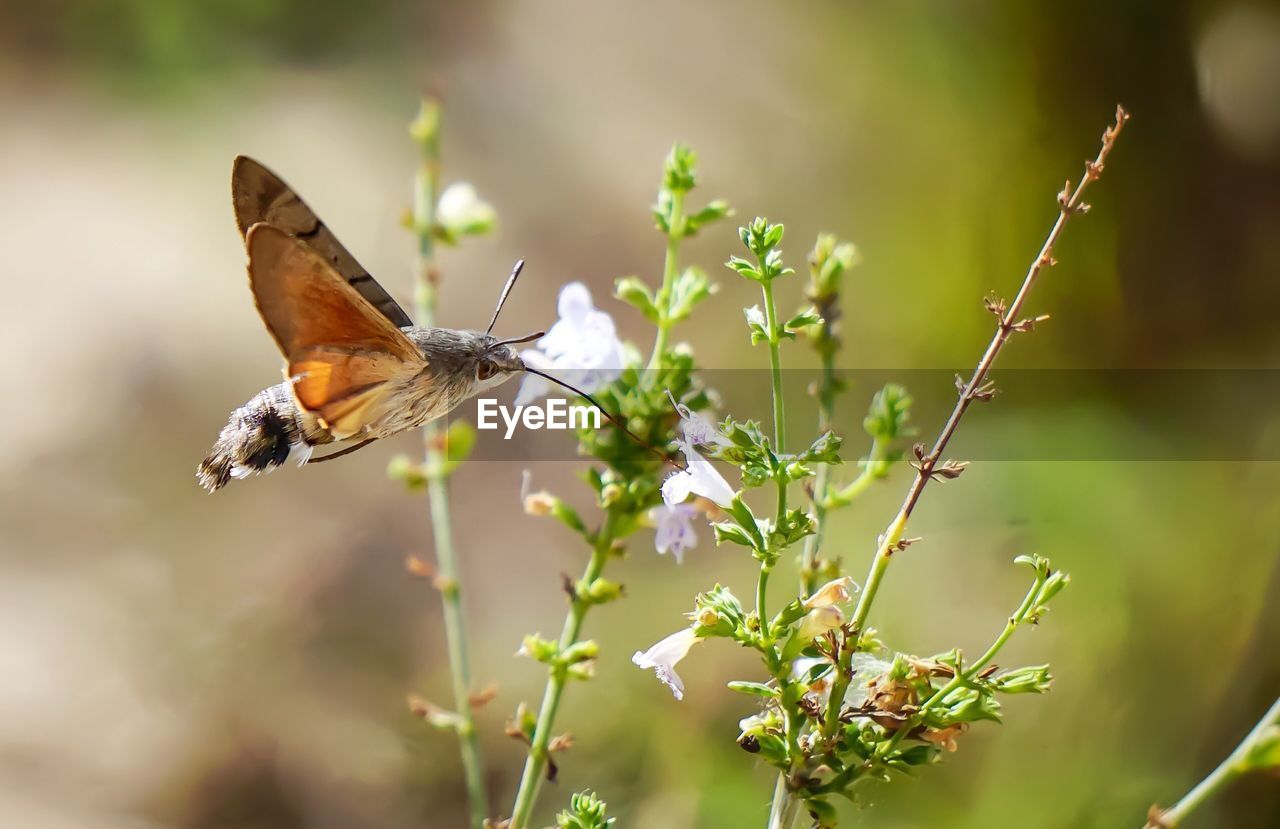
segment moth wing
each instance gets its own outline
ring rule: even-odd
[[[232,182],[232,198],[237,225],[242,236],[246,236],[250,228],[259,223],[268,223],[300,239],[316,250],[362,296],[398,328],[411,327],[412,321],[402,308],[345,248],[328,228],[292,188],[265,166],[247,156],[238,156],[233,163]]]
[[[418,348],[333,268],[319,252],[281,229],[262,223],[252,226],[246,235],[251,287],[262,319],[287,361],[286,373],[300,408],[319,417],[321,424],[336,440],[356,436],[384,409],[383,403],[396,384],[408,380],[428,366]]]
[[[404,379],[419,369],[385,353],[333,347],[317,347],[309,349],[289,359],[287,369],[296,399],[301,407],[317,415],[323,428],[336,439],[343,440],[360,434],[365,426],[386,410],[385,404],[391,401],[392,381]],[[419,361],[419,367],[425,367],[425,361]]]

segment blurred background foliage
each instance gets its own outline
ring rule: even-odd
[[[201,0],[7,0],[0,5],[0,212],[5,292],[0,527],[0,825],[29,828],[458,827],[464,816],[454,742],[407,715],[405,692],[448,697],[437,598],[402,572],[406,553],[430,554],[424,504],[384,479],[385,461],[415,437],[323,467],[238,484],[211,500],[195,486],[192,469],[232,407],[278,377],[278,358],[253,309],[227,197],[233,155],[254,154],[289,178],[384,285],[408,299],[413,241],[397,224],[407,204],[415,151],[404,130],[424,88],[446,99],[445,176],[473,181],[503,219],[497,237],[442,256],[444,323],[479,326],[513,258],[530,262],[502,330],[524,332],[552,320],[557,285],[581,278],[628,335],[645,324],[607,296],[613,277],[634,272],[656,281],[663,249],[647,215],[665,150],[678,138],[700,151],[705,194],[786,223],[794,261],[819,230],[855,239],[864,256],[845,297],[846,366],[914,369],[971,366],[991,326],[979,298],[1015,286],[1054,213],[1053,194],[1094,148],[1117,100],[1135,114],[1086,220],[1070,229],[1031,309],[1055,320],[1009,350],[1004,368],[1275,368],[1280,356],[1280,13],[1275,4],[1228,2],[694,3]],[[895,648],[918,653],[985,645],[1023,589],[1012,555],[1036,550],[1072,572],[1076,583],[1041,630],[1010,645],[1009,663],[1052,661],[1059,681],[1049,698],[1014,700],[1005,726],[976,729],[945,766],[866,794],[851,826],[1139,826],[1151,801],[1171,802],[1229,749],[1280,690],[1280,529],[1275,462],[987,462],[925,500],[912,531],[928,539],[895,563],[873,619]],[[597,787],[625,827],[761,826],[772,778],[732,743],[749,703],[721,685],[752,670],[743,653],[710,646],[689,661],[687,699],[679,705],[627,658],[671,630],[694,592],[720,579],[747,595],[753,571],[737,552],[704,544],[679,568],[640,542],[620,568],[628,603],[593,615],[587,632],[604,644],[598,682],[570,688],[563,723],[577,738],[543,804],[545,821],[577,788]],[[559,572],[579,570],[580,544],[518,511],[519,461],[471,463],[453,481],[480,677],[499,683],[500,697],[481,714],[494,792],[510,796],[521,752],[501,731],[517,700],[535,698],[543,672],[510,656],[528,629],[551,633],[562,616]],[[681,334],[712,368],[760,367],[737,310],[755,301],[750,286],[719,270],[735,239],[728,224],[689,243],[689,259],[716,275],[724,290]],[[1151,414],[1111,404],[1104,386],[1085,402],[1026,421],[983,406],[965,430],[1072,435],[1124,458]],[[828,542],[858,576],[905,484],[901,473],[836,522]],[[1280,816],[1275,780],[1245,781],[1198,817],[1198,826],[1276,826]],[[540,463],[537,482],[574,494],[574,463]],[[764,386],[733,391],[737,416],[768,413]],[[1233,399],[1221,399],[1203,430],[1233,430]],[[843,401],[846,432],[854,433],[869,387]],[[1280,422],[1273,413],[1258,456],[1274,457]]]

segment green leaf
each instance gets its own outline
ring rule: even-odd
[[[685,237],[693,236],[703,227],[720,220],[732,214],[732,210],[724,200],[713,200],[704,208],[686,217],[686,224]]]
[[[655,304],[653,296],[649,289],[642,280],[635,276],[626,276],[618,279],[615,284],[615,296],[639,310],[649,321],[656,324],[660,318],[659,311]]]
[[[810,274],[811,278],[808,294],[809,299],[824,306],[833,302],[840,292],[843,273],[857,264],[858,256],[855,246],[850,243],[839,243],[834,235],[823,234],[818,236],[814,246],[809,255]]]
[[[798,621],[806,615],[808,610],[799,598],[793,600],[779,612],[772,622],[771,627],[774,631],[779,633]]]
[[[559,647],[557,642],[543,638],[537,634],[528,634],[523,639],[521,648],[517,654],[530,657],[536,661],[546,664],[550,664],[555,661],[559,653]]]
[[[688,317],[696,305],[714,293],[716,288],[710,281],[705,272],[695,266],[691,266],[680,273],[676,278],[672,286],[668,316],[671,321],[678,321]]]
[[[755,539],[745,530],[734,523],[727,521],[712,523],[714,538],[717,545],[728,542],[755,549],[757,546]]]
[[[691,148],[677,142],[669,152],[664,162],[663,183],[663,188],[668,191],[677,192],[688,192],[696,186],[696,173],[697,155]]]
[[[940,757],[941,751],[939,746],[926,743],[915,746],[895,754],[894,759],[909,767],[916,767],[937,762]]]
[[[785,328],[791,331],[800,331],[810,326],[817,325],[822,323],[822,317],[813,309],[811,308],[804,311],[799,312],[785,323]]]
[[[776,698],[780,695],[777,689],[761,683],[745,681],[732,681],[726,684],[730,690],[746,695],[770,698]]]
[[[561,664],[573,664],[598,658],[600,647],[594,640],[584,640],[573,644],[560,655]]]
[[[569,808],[559,813],[556,818],[558,829],[608,829],[614,825],[616,819],[607,817],[607,804],[589,790],[572,795]]]
[[[838,452],[842,445],[842,439],[832,431],[828,431],[819,437],[805,450],[797,456],[800,461],[811,463],[841,464]]]
[[[742,276],[753,281],[760,282],[763,278],[761,272],[757,270],[756,265],[746,260],[732,255],[725,264],[727,268],[733,270]]]
[[[789,547],[816,531],[816,525],[812,517],[801,509],[788,510],[771,534],[771,540],[779,547]]]
[[[913,400],[902,386],[890,383],[886,385],[874,395],[867,414],[863,422],[864,429],[871,437],[886,444],[910,434],[908,425],[909,413]]]
[[[766,248],[775,248],[782,240],[784,233],[784,225],[778,224],[767,228],[762,240],[761,247]]]

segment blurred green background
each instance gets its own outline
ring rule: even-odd
[[[914,369],[972,365],[990,332],[982,295],[1013,290],[1054,215],[1053,195],[1091,153],[1118,100],[1135,114],[1084,221],[1072,226],[1031,308],[1055,320],[1008,351],[1004,368],[1275,368],[1280,358],[1280,15],[1275,4],[1194,2],[1056,3],[474,2],[235,0],[60,0],[0,3],[0,224],[5,292],[0,523],[0,825],[25,828],[458,827],[465,821],[454,741],[407,715],[405,693],[449,698],[437,598],[403,573],[405,554],[431,555],[425,503],[384,478],[388,457],[419,445],[412,434],[335,464],[238,483],[211,499],[194,484],[193,468],[233,407],[278,377],[278,356],[254,312],[227,195],[231,157],[251,153],[287,177],[393,294],[409,299],[413,242],[397,223],[408,203],[415,151],[404,129],[425,89],[445,98],[445,179],[468,179],[500,210],[500,233],[442,257],[444,323],[479,326],[513,258],[530,262],[502,330],[521,333],[551,321],[557,285],[581,278],[629,336],[649,342],[642,320],[607,296],[616,275],[659,276],[663,245],[647,217],[665,151],[678,138],[700,151],[704,194],[786,223],[795,261],[819,230],[856,240],[864,257],[845,298],[847,366]],[[1210,769],[1280,691],[1280,470],[1275,462],[1003,462],[978,463],[959,483],[927,493],[912,530],[928,539],[895,562],[872,619],[894,648],[917,653],[985,646],[1025,587],[1010,558],[1034,550],[1074,573],[1074,585],[1041,628],[1015,639],[1002,663],[1051,661],[1059,680],[1049,697],[1012,699],[1005,725],[976,728],[941,768],[865,792],[851,827],[1139,827],[1151,802],[1170,803]],[[724,680],[755,676],[748,656],[715,643],[688,660],[683,704],[627,660],[676,627],[694,592],[720,580],[749,595],[755,569],[740,553],[703,543],[680,568],[639,537],[615,572],[630,597],[591,615],[586,632],[604,645],[597,682],[570,687],[561,722],[578,740],[542,799],[542,823],[578,788],[596,787],[631,829],[762,826],[773,777],[732,742],[752,701],[725,691]],[[501,686],[482,718],[492,791],[507,810],[522,752],[501,730],[516,703],[541,693],[540,666],[511,657],[524,632],[559,630],[561,571],[578,572],[585,551],[556,526],[519,513],[520,462],[468,465],[453,480],[479,678]],[[713,368],[760,367],[738,315],[757,295],[718,267],[737,242],[729,223],[692,241],[687,257],[717,275],[723,290],[680,334]],[[1072,435],[1117,453],[1148,437],[1143,414],[1107,404],[1105,387],[1089,403],[1026,421],[993,406],[976,409],[964,430]],[[829,542],[858,578],[906,483],[901,472],[836,522]],[[1264,827],[1280,823],[1276,780],[1244,781],[1196,817],[1196,826]],[[582,501],[573,463],[543,463],[535,480]],[[858,387],[842,404],[843,429],[854,435],[871,389]],[[1202,429],[1230,431],[1238,414],[1226,398]],[[768,412],[763,388],[737,391],[755,411]]]

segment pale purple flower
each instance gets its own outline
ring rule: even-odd
[[[521,357],[530,367],[545,371],[589,393],[614,380],[620,375],[623,365],[623,347],[617,336],[615,325],[609,314],[594,307],[589,290],[581,282],[574,282],[562,287],[558,301],[558,320],[534,348],[521,351]],[[517,405],[524,405],[547,395],[555,385],[538,375],[526,374],[515,401]]]
[[[668,506],[673,506],[682,502],[691,494],[704,497],[724,508],[729,508],[736,494],[733,488],[708,460],[699,454],[689,440],[678,441],[686,462],[686,469],[675,473],[668,477],[662,485],[661,490],[664,501]]]
[[[655,546],[658,553],[663,554],[670,552],[678,564],[682,563],[684,551],[695,547],[698,539],[692,521],[698,510],[691,504],[681,504],[669,505],[665,503],[651,510],[650,515],[656,525]]]
[[[663,639],[644,652],[636,651],[632,658],[634,664],[643,669],[652,669],[659,680],[669,687],[677,701],[683,697],[684,684],[674,669],[676,664],[687,655],[692,645],[700,641],[693,628],[685,628]]]
[[[707,445],[732,446],[731,441],[721,433],[718,427],[709,420],[694,412],[687,406],[675,399],[668,389],[667,395],[681,418],[681,429],[686,441],[693,446]]]

